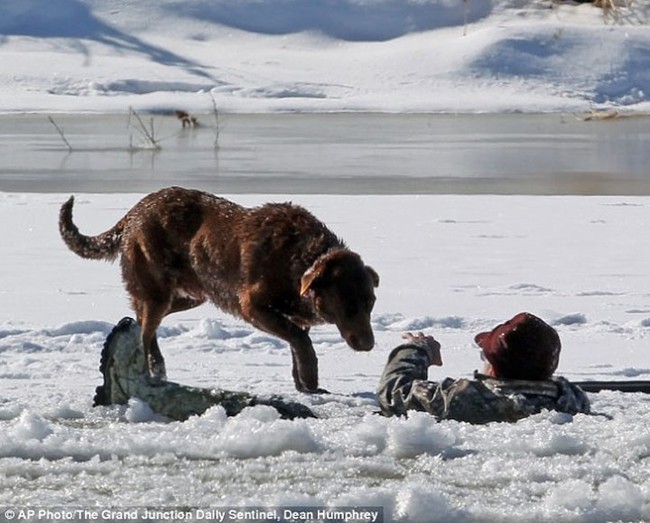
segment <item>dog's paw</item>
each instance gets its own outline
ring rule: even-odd
[[[153,386],[161,385],[165,383],[167,380],[166,372],[164,364],[160,365],[153,365],[147,373],[147,383]]]
[[[149,383],[153,385],[163,383],[167,381],[166,371],[166,367],[163,359],[155,360],[150,358],[148,367],[147,378]]]

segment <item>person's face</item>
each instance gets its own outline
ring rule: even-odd
[[[485,354],[482,348],[480,348],[480,356],[481,360],[484,364],[483,373],[484,374],[488,376],[495,377],[495,375],[494,370],[492,366],[487,360],[485,356]]]

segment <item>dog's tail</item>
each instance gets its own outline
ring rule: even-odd
[[[124,219],[120,220],[116,225],[107,231],[94,236],[88,236],[81,234],[77,226],[73,223],[72,214],[72,210],[74,202],[74,196],[71,196],[68,201],[63,204],[60,210],[59,219],[59,230],[62,238],[68,248],[80,257],[89,259],[114,260],[118,255],[124,224]]]

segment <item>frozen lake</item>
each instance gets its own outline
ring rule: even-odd
[[[72,148],[71,153],[46,115],[0,115],[0,192],[146,192],[174,183],[219,193],[392,194],[557,194],[650,195],[650,117],[637,117],[587,121],[572,114],[410,115],[336,113],[330,114],[221,115],[216,126],[214,115],[199,115],[199,128],[184,129],[173,115],[140,115],[148,126],[152,120],[160,150],[142,150],[145,141],[134,118],[123,115],[56,115],[54,119]]]
[[[461,116],[286,115],[276,116],[224,116],[216,153],[208,115],[205,128],[184,132],[172,117],[155,117],[162,150],[130,152],[126,117],[55,117],[74,149],[70,154],[45,116],[3,116],[1,120],[0,219],[5,234],[0,264],[0,412],[0,523],[8,510],[28,508],[175,508],[357,506],[381,507],[385,523],[583,522],[650,521],[650,401],[648,395],[605,392],[591,395],[595,415],[571,417],[548,411],[513,424],[474,425],[436,421],[422,412],[401,419],[377,417],[374,392],[388,355],[408,329],[434,334],[444,346],[444,367],[430,368],[430,378],[467,377],[481,364],[473,337],[523,309],[542,316],[559,330],[563,346],[559,373],[570,379],[649,380],[650,298],[647,285],[650,243],[637,240],[648,234],[650,198],[641,196],[517,196],[413,194],[387,195],[295,194],[305,192],[594,192],[647,193],[647,120],[641,118],[584,123],[562,116]],[[321,382],[333,394],[312,396],[293,391],[288,346],[209,305],[166,318],[159,334],[171,380],[184,384],[278,395],[306,403],[320,418],[287,422],[261,405],[230,419],[218,408],[184,423],[159,421],[140,400],[121,407],[92,407],[101,348],[112,324],[131,312],[117,266],[78,259],[67,250],[56,229],[59,207],[71,191],[78,196],[75,217],[82,230],[94,234],[114,224],[141,195],[114,192],[148,190],[175,182],[229,194],[241,190],[234,200],[249,207],[272,199],[271,192],[290,192],[292,200],[314,212],[379,272],[381,279],[372,322],[378,346],[363,355],[349,350],[333,325],[316,326],[311,333],[320,362]]]

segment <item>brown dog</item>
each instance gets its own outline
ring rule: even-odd
[[[318,392],[317,358],[308,334],[311,326],[322,323],[334,323],[351,349],[368,352],[375,344],[369,317],[375,301],[374,288],[380,283],[377,273],[369,267],[322,223],[305,209],[288,203],[268,204],[250,209],[204,192],[173,187],[148,195],[133,207],[113,228],[96,236],[84,236],[72,222],[73,196],[62,206],[59,219],[60,234],[69,248],[82,258],[112,260],[121,255],[122,275],[140,325],[148,370],[152,378],[165,379],[164,361],[156,340],[156,329],[166,315],[198,306],[208,300],[223,310],[241,317],[256,327],[288,342],[292,348],[293,378],[298,391]]]

